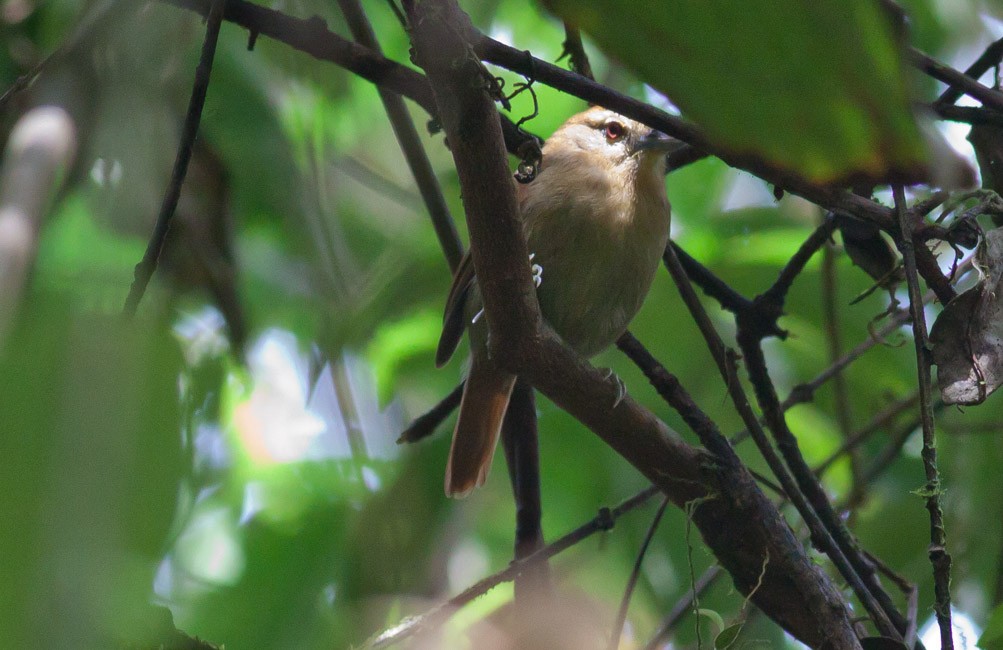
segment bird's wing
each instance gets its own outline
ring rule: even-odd
[[[450,359],[456,348],[468,323],[466,316],[466,302],[476,278],[471,255],[469,249],[464,255],[455,273],[445,307],[443,328],[438,345],[435,358],[436,366],[441,367]],[[521,211],[528,192],[528,185],[515,183],[517,199]]]
[[[467,324],[465,314],[465,308],[470,289],[475,279],[475,270],[469,250],[463,257],[456,271],[448,296],[445,309],[443,327],[435,357],[436,366],[441,367],[451,358],[462,336]]]

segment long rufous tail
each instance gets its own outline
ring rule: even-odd
[[[451,497],[462,498],[484,483],[490,470],[505,414],[515,382],[516,376],[495,368],[491,362],[474,354],[465,386],[445,472],[445,493]]]

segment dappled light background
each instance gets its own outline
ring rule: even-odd
[[[25,109],[57,99],[73,116],[80,145],[40,232],[36,262],[0,361],[0,647],[107,648],[156,635],[167,607],[178,629],[229,648],[348,648],[440,602],[511,562],[515,511],[501,453],[485,487],[460,502],[444,497],[442,479],[452,418],[425,442],[396,445],[402,429],[452,390],[463,375],[463,353],[440,371],[432,363],[451,274],[372,84],[262,36],[249,52],[246,31],[224,22],[197,147],[160,268],[134,320],[120,314],[167,185],[203,34],[200,17],[165,3],[0,0],[0,90],[65,43],[68,54],[51,58],[37,81],[0,112],[2,140]],[[764,181],[707,158],[668,176],[675,242],[749,298],[763,291],[823,217],[819,208],[789,194],[778,201]],[[959,647],[973,648],[1000,598],[1002,400],[998,394],[980,407],[941,410],[938,420]],[[646,487],[644,478],[568,414],[538,398],[545,535],[551,541]],[[555,627],[568,644],[595,625],[602,647],[656,505],[655,500],[556,558]],[[920,624],[930,617],[929,520],[916,491],[924,481],[917,430],[867,490],[849,518],[864,547],[920,587]],[[631,331],[674,373],[727,434],[742,429],[701,339],[667,275],[661,272]],[[670,508],[647,553],[627,620],[624,647],[643,647],[668,612],[714,560],[682,512]],[[782,397],[830,364],[818,255],[794,284],[781,323],[791,337],[766,344],[771,369]],[[961,70],[1003,32],[1001,3],[912,0],[905,3],[914,44]],[[854,429],[915,388],[911,330],[903,328],[844,373]],[[796,643],[748,606],[724,575],[699,601],[705,615],[686,617],[672,637],[671,647],[694,647],[748,615],[741,642],[781,647]],[[561,54],[563,26],[536,6],[517,2],[461,2],[482,31],[551,62]],[[469,605],[414,648],[507,647],[505,617],[513,586],[504,583]],[[840,337],[844,351],[865,340],[890,302],[888,292],[871,290],[872,281],[838,251],[833,258]],[[843,442],[830,384],[812,400],[787,414],[810,465],[824,462]],[[695,438],[623,355],[612,349],[592,361],[617,373],[634,396],[691,442]],[[672,104],[586,43],[597,80],[664,108]],[[408,38],[385,2],[363,3],[387,57],[409,65]],[[442,136],[419,130],[465,241],[458,181]],[[546,137],[583,102],[536,83],[540,114],[524,126]],[[334,3],[294,0],[271,5],[297,17],[319,16],[337,33],[349,34]],[[835,502],[848,499],[853,483],[851,462],[842,456],[823,477]],[[859,462],[866,467],[898,430],[891,424],[861,446]],[[943,133],[975,165],[965,126],[950,124]],[[733,317],[707,302],[719,331],[734,333]],[[529,92],[512,99],[513,120],[533,111]],[[917,92],[929,100],[940,88],[916,74]],[[767,471],[754,449],[738,450],[752,469]],[[510,91],[521,77],[496,69]],[[419,127],[429,116],[408,104]]]

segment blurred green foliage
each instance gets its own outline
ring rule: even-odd
[[[468,586],[511,560],[514,508],[501,459],[486,486],[464,501],[448,501],[441,492],[450,421],[432,439],[402,449],[393,443],[402,429],[456,386],[463,361],[436,371],[431,362],[450,274],[372,85],[263,36],[249,53],[244,30],[224,24],[196,158],[202,166],[179,206],[179,234],[192,217],[231,220],[235,281],[179,259],[166,265],[133,322],[118,315],[166,184],[203,29],[197,16],[165,4],[121,4],[67,56],[52,60],[31,90],[18,96],[0,120],[5,129],[36,98],[63,98],[79,124],[81,146],[76,167],[42,231],[38,259],[15,326],[0,353],[0,647],[103,648],[143,642],[160,619],[151,604],[168,605],[180,630],[230,648],[347,648]],[[765,289],[823,215],[793,196],[774,201],[770,187],[715,160],[703,160],[668,176],[675,241],[750,298]],[[940,447],[957,608],[982,628],[1000,595],[1000,395],[979,408],[942,411]],[[633,469],[568,415],[539,398],[544,529],[551,540],[646,486]],[[914,436],[884,474],[872,483],[851,521],[864,547],[919,586],[922,618],[933,599],[927,552],[928,520],[922,501],[910,492],[925,481]],[[705,347],[668,277],[662,274],[632,329],[729,434],[741,428]],[[629,614],[628,639],[638,648],[713,559],[679,510],[669,510],[651,546]],[[610,623],[653,512],[651,505],[555,559],[553,571],[567,591]],[[792,336],[766,348],[781,396],[830,365],[820,266],[814,259],[792,288],[781,323]],[[93,5],[69,1],[5,0],[0,13],[0,89],[67,40]],[[905,329],[852,365],[845,374],[850,420],[856,428],[915,386],[911,341]],[[905,2],[915,44],[964,68],[996,27],[980,18],[981,2]],[[554,18],[513,2],[466,2],[480,29],[550,61],[560,56],[564,30]],[[843,350],[865,340],[889,297],[880,291],[851,306],[871,281],[839,254],[835,298]],[[813,401],[790,410],[789,420],[810,463],[822,462],[842,442],[832,387],[826,384]],[[694,437],[622,355],[610,350],[593,362],[613,368],[636,397],[690,441]],[[463,647],[467,628],[511,600],[511,586],[502,586],[462,611],[430,647]],[[408,38],[384,2],[365,3],[387,57],[408,64]],[[462,233],[464,229],[457,177],[443,139],[419,129]],[[541,112],[526,128],[546,136],[583,103],[536,83]],[[246,359],[229,351],[218,291],[238,295],[250,331]],[[663,99],[587,43],[598,80],[653,102]],[[700,601],[730,626],[739,621],[744,601],[723,577]],[[779,117],[772,131],[781,156],[800,135],[772,97],[748,97],[747,106]],[[938,89],[917,75],[887,80],[874,70],[857,70],[880,89],[893,85],[897,111],[904,83],[928,100]],[[778,629],[753,615],[732,647],[786,643]],[[756,47],[746,59],[768,67],[771,39],[788,27],[778,18],[735,47]],[[298,18],[317,14],[339,33],[348,34],[333,4],[300,0],[280,7]],[[826,487],[837,502],[849,494],[854,474],[844,458],[826,476]],[[693,646],[698,622],[705,643],[718,632],[707,618],[689,616],[675,635],[676,646]],[[814,92],[824,97],[857,89],[857,74],[831,86],[826,70],[812,70]],[[887,445],[894,427],[885,427],[860,447],[864,467]],[[215,239],[196,228],[172,245],[181,252]],[[720,330],[733,333],[731,317],[707,303]],[[744,444],[740,452],[753,469],[766,471],[762,459]],[[532,111],[525,92],[513,101],[513,118]],[[646,55],[659,52],[641,37],[629,44]],[[838,170],[860,162],[825,156]],[[509,89],[521,78],[501,71]],[[429,116],[411,107],[420,127]],[[657,3],[633,2],[638,13]]]
[[[639,3],[628,0],[609,0],[585,4],[552,0],[543,3],[593,36],[602,48],[673,99],[683,112],[701,125],[712,140],[735,154],[755,153],[772,164],[792,170],[816,182],[828,183],[861,174],[881,178],[891,171],[910,174],[926,164],[927,152],[910,110],[904,63],[900,55],[895,16],[884,6],[869,0],[808,4],[795,0],[750,0],[738,6],[728,2]],[[652,56],[652,47],[658,47],[665,56]]]

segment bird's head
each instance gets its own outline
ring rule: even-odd
[[[633,171],[644,168],[653,172],[660,171],[666,153],[680,146],[681,142],[645,125],[607,109],[597,106],[573,116],[548,139],[543,152],[545,165],[548,156],[581,156],[596,164]]]

